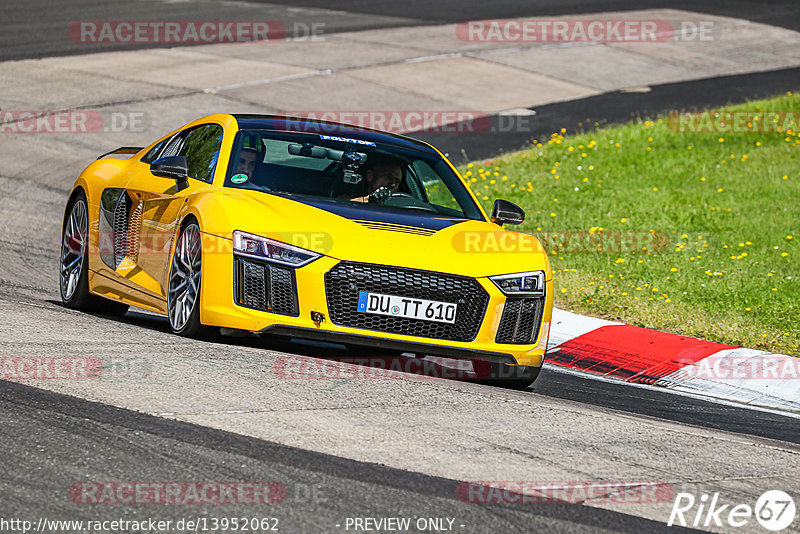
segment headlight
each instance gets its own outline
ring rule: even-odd
[[[506,296],[543,296],[545,285],[545,273],[542,271],[527,272],[495,276],[489,277]]]
[[[320,258],[320,254],[288,244],[236,230],[233,234],[233,247],[235,253],[247,256],[266,260],[294,267],[300,267]]]

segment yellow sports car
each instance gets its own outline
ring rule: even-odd
[[[494,373],[527,385],[537,377],[547,345],[552,307],[552,272],[546,254],[536,237],[503,229],[503,224],[520,224],[525,213],[512,203],[498,199],[489,218],[452,164],[432,146],[406,137],[345,125],[272,116],[219,114],[195,120],[146,147],[124,147],[99,157],[78,176],[65,207],[59,286],[66,307],[121,316],[131,305],[166,315],[175,334],[197,337],[222,329],[223,333],[242,331],[374,348],[382,351],[490,362]]]

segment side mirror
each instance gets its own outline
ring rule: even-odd
[[[510,224],[514,225],[521,224],[524,220],[524,211],[518,206],[508,201],[501,199],[497,199],[494,204],[491,216],[491,222],[501,225],[506,224]]]
[[[153,175],[158,176],[175,179],[179,186],[184,183],[187,183],[188,173],[188,163],[186,157],[182,156],[170,156],[157,159],[150,164],[150,171]]]

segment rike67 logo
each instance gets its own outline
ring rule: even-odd
[[[724,503],[720,498],[720,493],[716,492],[711,496],[704,493],[698,498],[689,493],[680,492],[676,496],[667,526],[679,525],[685,527],[743,527],[751,523],[754,517],[761,526],[768,530],[777,532],[785,529],[792,525],[796,514],[796,506],[791,496],[781,490],[771,490],[762,494],[757,500],[754,507],[744,503],[738,504]]]

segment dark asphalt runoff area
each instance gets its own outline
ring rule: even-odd
[[[347,519],[400,517],[443,520],[455,532],[473,533],[542,531],[559,533],[625,532],[629,533],[683,531],[655,521],[577,503],[491,504],[463,502],[458,496],[459,481],[420,474],[299,449],[200,426],[159,418],[0,380],[0,445],[5,470],[0,478],[0,518],[30,520],[35,526],[40,518],[77,521],[144,520],[170,521],[231,518],[275,518],[280,532],[346,532]],[[69,492],[76,483],[124,482],[163,481],[200,482],[208,481],[273,482],[285,487],[285,498],[276,504],[84,504],[90,499]]]
[[[762,72],[709,78],[683,82],[654,85],[641,92],[614,91],[590,97],[528,108],[536,113],[530,116],[491,116],[479,125],[493,133],[453,135],[449,133],[416,132],[413,136],[436,146],[456,164],[492,157],[504,152],[517,150],[530,145],[533,140],[545,140],[553,133],[566,127],[568,133],[587,131],[612,124],[620,124],[633,120],[651,118],[677,110],[701,110],[794,92],[800,91],[800,67]],[[464,125],[457,131],[468,131]]]
[[[324,0],[236,0],[173,1],[165,0],[72,0],[66,1],[28,0],[24,2],[3,2],[0,6],[0,61],[101,52],[123,49],[171,47],[167,44],[88,44],[71,41],[67,32],[71,23],[83,21],[276,21],[283,25],[289,35],[305,36],[311,22],[323,24],[324,32],[330,34],[348,31],[452,23],[474,19],[537,17],[660,8],[680,9],[722,16],[736,17],[800,31],[800,3],[794,0],[776,0],[767,3],[755,0],[668,1],[644,0],[568,0],[556,2],[544,0],[500,0],[488,2],[476,0],[440,0],[432,2],[386,0],[346,0],[335,2]]]

